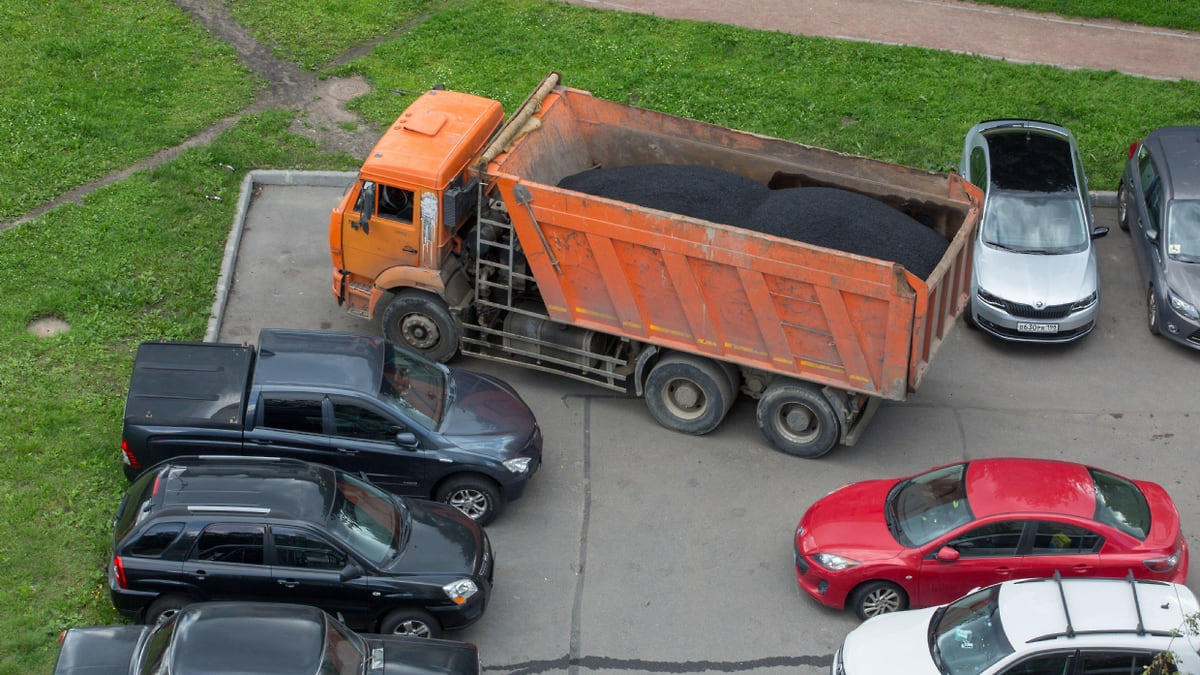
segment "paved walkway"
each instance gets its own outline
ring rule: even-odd
[[[1022,63],[1043,63],[1071,69],[1117,70],[1124,73],[1154,78],[1200,80],[1200,34],[1100,20],[1087,21],[951,0],[567,0],[574,5],[651,14],[667,18],[690,19],[792,33],[891,44],[903,44],[975,54]]]

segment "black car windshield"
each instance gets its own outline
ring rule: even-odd
[[[1127,479],[1097,469],[1089,468],[1095,486],[1096,502],[1095,520],[1108,524],[1140,540],[1145,540],[1150,530],[1151,516],[1147,499],[1141,489]]]
[[[384,365],[380,390],[381,398],[403,412],[426,428],[432,430],[437,429],[441,423],[446,399],[446,371],[444,367],[417,354],[396,348],[389,343],[385,345]]]
[[[1004,249],[1022,253],[1055,255],[1080,252],[1086,250],[1089,238],[1079,197],[1076,192],[1060,192],[1050,193],[993,189],[988,193],[981,230],[981,235],[984,242]]]
[[[1176,200],[1171,202],[1168,212],[1168,220],[1166,232],[1166,252],[1169,257],[1184,262],[1200,263],[1200,201],[1190,200]]]
[[[329,521],[329,529],[336,537],[375,565],[380,565],[397,554],[403,542],[404,524],[403,512],[387,492],[347,474],[339,472],[337,486]]]
[[[973,516],[969,508],[965,485],[966,464],[959,464],[934,470],[899,483],[888,495],[885,512],[889,528],[900,543],[911,548],[923,545],[972,520]]]
[[[352,632],[340,622],[326,616],[326,633],[322,661],[318,675],[360,675],[365,672],[364,663],[366,656],[366,647],[362,638]]]
[[[982,672],[1014,651],[1005,634],[999,612],[997,599],[1001,587],[997,585],[974,592],[940,609],[933,615],[928,632],[929,647],[934,661],[945,675],[975,675]]]

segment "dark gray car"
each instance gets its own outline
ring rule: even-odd
[[[1118,214],[1121,228],[1130,232],[1136,260],[1145,293],[1148,328],[1152,334],[1162,335],[1193,348],[1200,348],[1200,177],[1200,126],[1177,126],[1157,129],[1131,146],[1118,190]]]
[[[963,313],[968,323],[1004,340],[1019,342],[1069,342],[1082,338],[1095,327],[1100,291],[1093,239],[1106,235],[1109,228],[1094,227],[1086,180],[1075,139],[1067,129],[1056,124],[1027,120],[991,120],[975,125],[966,135],[959,173],[985,191],[984,213],[974,254],[969,308]]]

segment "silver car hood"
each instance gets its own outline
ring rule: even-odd
[[[1040,255],[1007,251],[979,242],[975,250],[974,274],[977,287],[1008,301],[1036,306],[1039,301],[1046,306],[1074,303],[1097,289],[1099,283],[1093,247],[1081,252],[1057,255]]]

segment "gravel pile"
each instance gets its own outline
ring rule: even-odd
[[[934,231],[901,212],[869,197],[840,189],[819,187],[772,190],[761,184],[736,174],[712,168],[680,165],[649,165],[608,169],[593,169],[566,177],[558,185],[563,188],[752,230],[828,248],[898,263],[920,278],[927,278],[946,251],[948,242]]]

